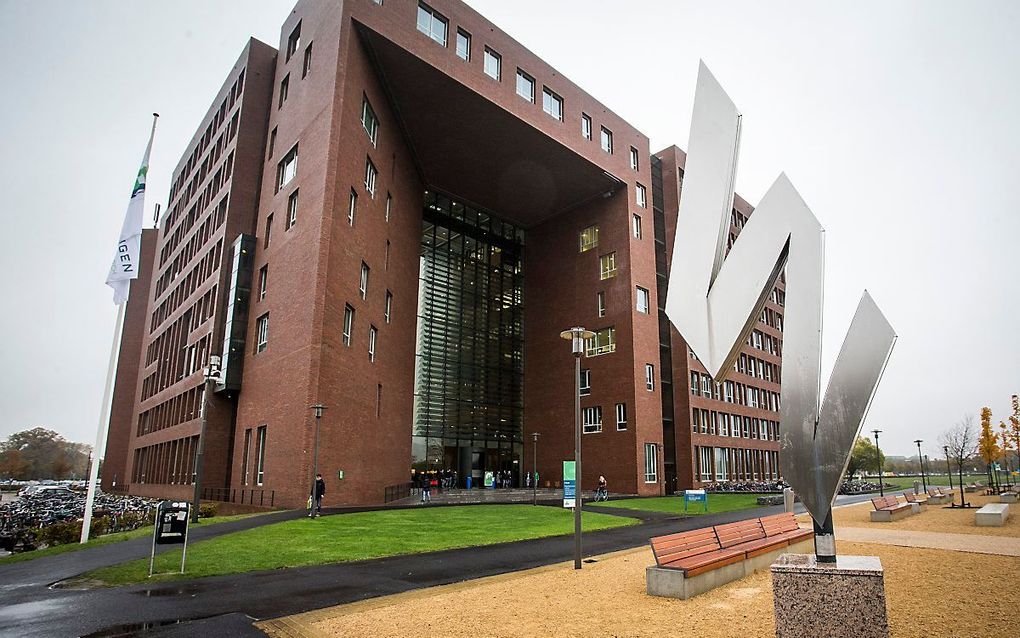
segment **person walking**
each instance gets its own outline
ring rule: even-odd
[[[318,517],[321,513],[321,502],[326,490],[326,486],[323,478],[321,474],[316,474],[316,478],[312,506],[309,515],[311,517]]]
[[[608,501],[608,496],[607,481],[604,476],[605,475],[600,475],[598,479],[598,486],[596,494],[596,502],[600,499],[604,501]]]
[[[427,474],[423,474],[422,491],[422,504],[431,503],[431,475]]]

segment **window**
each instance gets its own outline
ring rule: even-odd
[[[377,328],[374,326],[370,326],[369,337],[368,351],[369,361],[374,363],[375,359],[376,353]]]
[[[579,251],[584,252],[598,246],[599,236],[599,227],[596,225],[585,228],[580,234],[579,239]]]
[[[385,298],[384,315],[384,319],[387,324],[391,322],[391,317],[392,301],[393,297],[391,292],[387,289]]]
[[[616,276],[617,272],[615,254],[614,252],[600,256],[600,278],[603,280]]]
[[[302,78],[306,77],[310,71],[311,67],[312,55],[312,42],[306,48],[304,53],[302,65]]]
[[[653,483],[657,482],[657,470],[658,466],[657,445],[654,443],[644,443],[645,463],[645,483]]]
[[[639,158],[638,151],[635,147],[630,147],[630,165],[631,169],[635,170],[639,170]]]
[[[374,195],[376,187],[377,170],[370,158],[366,158],[366,162],[365,187],[370,196],[374,198]]]
[[[281,82],[279,96],[278,108],[282,108],[282,107],[287,100],[289,96],[289,74],[287,74]]]
[[[368,100],[367,96],[363,96],[363,102],[361,118],[363,125],[374,147],[377,142],[378,127],[379,126],[377,117]]]
[[[242,467],[242,485],[248,485],[250,478],[249,472],[250,466],[250,454],[252,438],[252,429],[248,427],[245,431]]]
[[[267,426],[264,425],[257,428],[257,450],[256,473],[256,484],[261,486],[264,482],[265,454],[267,434]]]
[[[256,322],[256,345],[255,352],[256,354],[264,351],[267,347],[269,315],[266,313],[258,318]]]
[[[360,276],[359,292],[362,299],[367,298],[367,293],[370,269],[365,262],[362,262]]]
[[[268,268],[267,264],[260,269],[259,274],[259,300],[263,300],[265,298],[267,290]]]
[[[582,113],[581,120],[581,129],[582,135],[585,139],[590,140],[592,139],[592,122],[591,117],[586,114]]]
[[[636,287],[636,308],[638,312],[648,314],[650,306],[650,298],[649,291],[641,287]]]
[[[717,481],[726,480],[728,471],[728,457],[726,448],[715,448],[715,477]]]
[[[445,17],[423,3],[419,3],[418,7],[417,22],[417,29],[434,40],[441,45],[445,47],[447,43],[447,31],[448,23]]]
[[[273,219],[274,215],[271,213],[267,216],[266,220],[264,238],[264,249],[268,248],[270,244],[271,235]]]
[[[278,164],[276,192],[277,192],[289,183],[296,175],[298,164],[298,145],[295,145],[284,157]]]
[[[699,447],[699,458],[700,480],[706,482],[711,480],[712,464],[712,447]]]
[[[616,403],[616,422],[618,431],[622,431],[627,429],[627,423],[626,404],[622,403]]]
[[[349,305],[345,305],[344,322],[343,326],[342,341],[344,345],[349,347],[351,344],[351,340],[355,315],[355,309]]]
[[[357,195],[356,191],[352,188],[349,195],[349,208],[347,218],[348,222],[350,226],[354,226],[356,213],[357,201]]]
[[[544,86],[543,91],[543,111],[556,119],[562,121],[563,117],[563,99],[548,88]]]
[[[391,193],[387,192],[385,208],[385,222],[389,223],[390,219],[392,203],[392,198]]]
[[[483,67],[485,73],[497,81],[501,79],[501,56],[493,50],[485,46],[483,58]]]
[[[595,406],[593,407],[587,407],[582,409],[582,429],[583,433],[598,433],[602,431],[602,411],[601,406]]]
[[[654,364],[645,364],[645,379],[646,389],[649,391],[653,391],[655,386],[654,381]]]
[[[389,260],[391,248],[391,242],[388,240],[386,240],[385,252],[384,257],[384,270],[388,270]]]
[[[270,134],[270,139],[269,139],[267,159],[271,158],[274,152],[277,134],[278,127],[274,127]]]
[[[597,292],[597,303],[598,317],[604,317],[606,313],[605,292]]]
[[[471,35],[462,29],[458,29],[456,37],[456,55],[463,60],[468,61],[470,60],[471,39]]]
[[[377,418],[381,416],[381,409],[382,389],[382,385],[377,383],[376,408],[376,414]]]
[[[645,186],[640,184],[636,184],[636,197],[637,205],[642,208],[647,208],[647,195]]]
[[[633,213],[632,218],[632,229],[633,235],[635,239],[641,239],[642,237],[641,217]]]
[[[286,52],[286,57],[285,61],[288,63],[292,56],[296,53],[300,46],[301,30],[301,22],[299,22],[289,37]]]
[[[602,150],[611,154],[613,153],[613,135],[610,130],[603,126],[601,130],[600,142]]]
[[[288,205],[287,229],[293,227],[296,223],[298,204],[298,190],[296,190],[288,197]]]
[[[580,394],[582,396],[586,396],[591,394],[591,373],[590,369],[582,369],[580,372],[579,382]]]
[[[591,357],[600,355],[610,353],[615,351],[615,330],[614,326],[595,331],[595,336],[587,340],[586,349],[586,356]]]
[[[535,99],[535,80],[520,69],[517,69],[517,75],[516,90],[518,95],[533,103]]]
[[[690,386],[692,395],[697,396],[700,394],[699,381],[700,378],[698,372],[691,372]]]

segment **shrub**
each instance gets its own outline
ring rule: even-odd
[[[217,513],[217,505],[214,503],[201,503],[199,509],[199,518],[208,518],[215,517]]]

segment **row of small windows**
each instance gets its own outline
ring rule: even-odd
[[[300,49],[301,43],[301,31],[302,23],[299,22],[289,37],[287,45],[285,63],[289,63],[294,54]],[[289,96],[290,80],[290,73],[287,73],[281,81],[278,100],[278,108],[282,108],[286,102]],[[311,70],[313,43],[309,43],[305,49],[302,60],[301,75],[302,79],[306,77]]]
[[[601,433],[603,429],[603,418],[601,405],[582,408],[582,433],[587,434]],[[626,403],[617,403],[615,405],[616,431],[625,431],[628,429]]]
[[[780,478],[777,451],[702,446],[696,448],[695,457],[697,461],[696,471],[702,482],[715,481],[746,480],[774,480]]]
[[[721,383],[714,383],[709,375],[691,371],[691,393],[695,396],[703,396],[707,398],[747,406],[752,408],[776,411],[780,411],[780,393],[728,380]]]
[[[693,408],[691,414],[692,432],[696,434],[703,434],[753,440],[774,441],[779,441],[779,422],[771,420],[726,413],[712,410]]]
[[[758,330],[754,330],[745,343],[748,345],[776,356],[781,356],[782,347],[781,346],[781,339],[765,334]]]

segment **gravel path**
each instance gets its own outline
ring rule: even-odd
[[[845,541],[874,543],[904,547],[914,547],[1005,556],[1020,557],[1020,538],[937,532],[847,527],[841,527],[836,530],[837,539]]]

